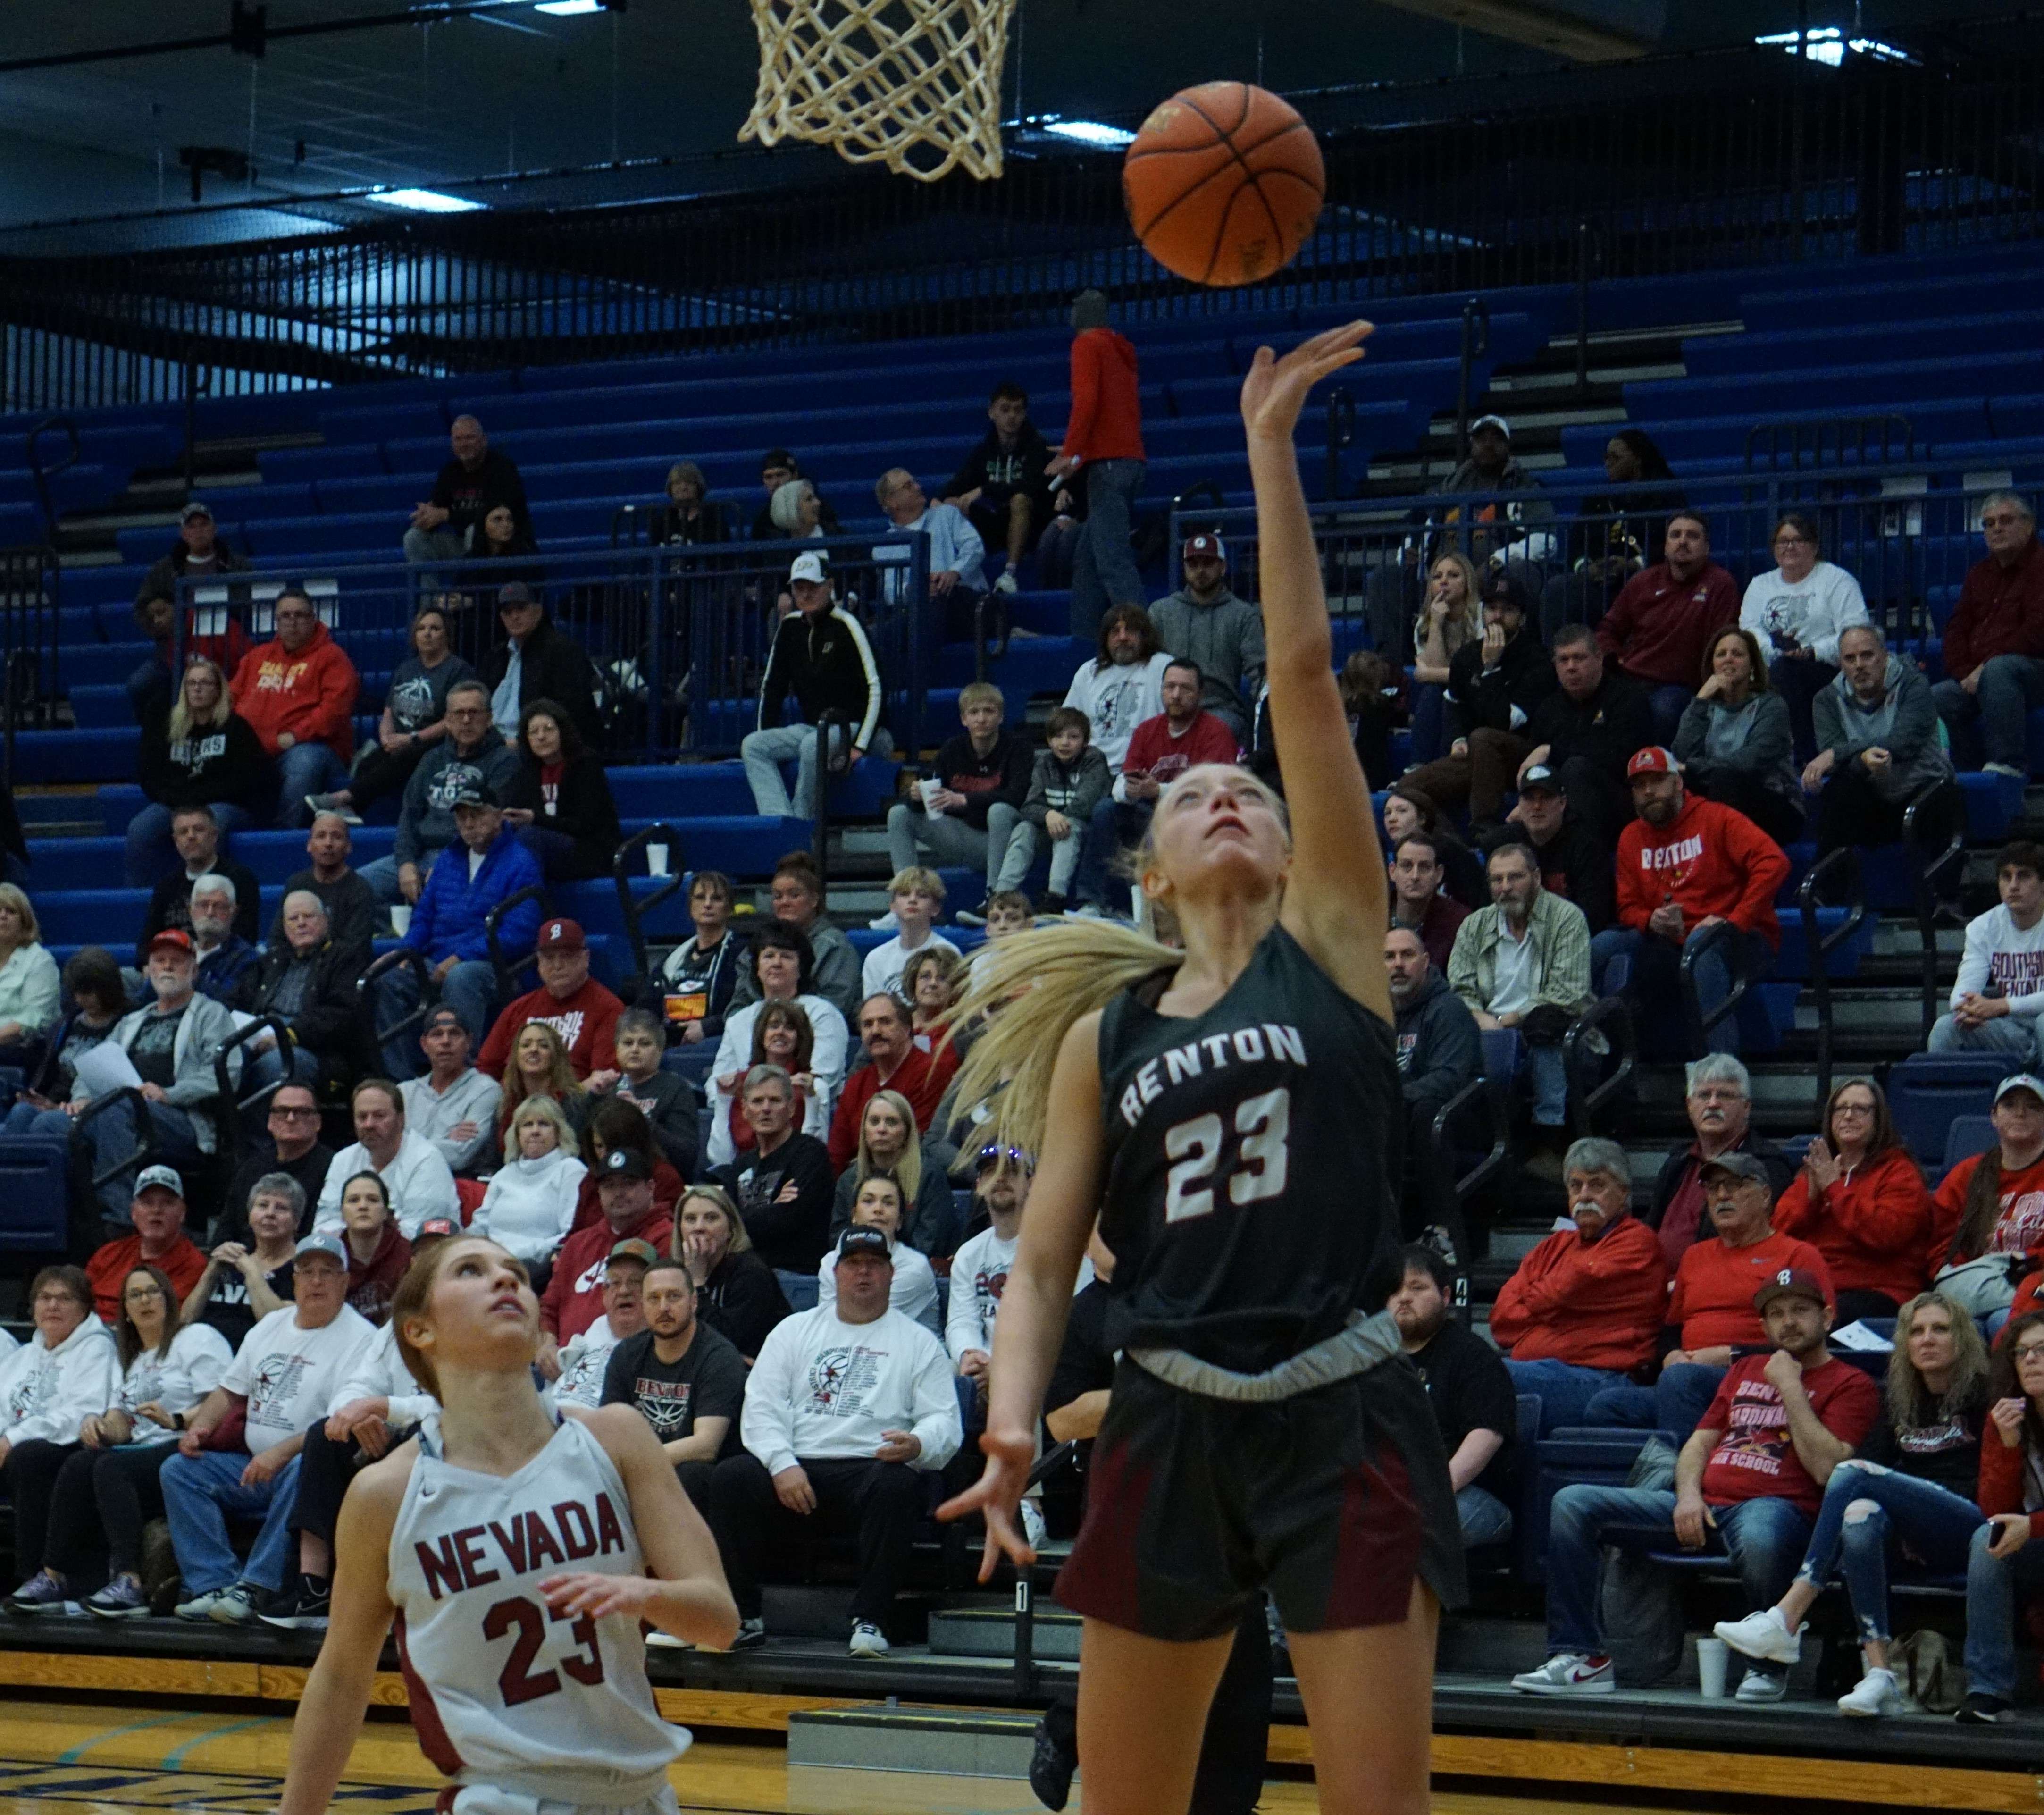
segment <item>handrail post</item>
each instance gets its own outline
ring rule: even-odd
[[[832,778],[830,759],[830,731],[842,721],[835,710],[827,709],[819,716],[816,729],[816,796],[812,848],[818,873],[820,896],[828,900],[828,828],[829,813],[828,794]]]
[[[1965,835],[1965,800],[1955,782],[1948,779],[1931,785],[1908,805],[1904,816],[1904,836],[1915,896],[1921,956],[1921,1004],[1922,1037],[1927,1044],[1938,1015],[1936,924],[1938,888],[1956,860],[1962,860]],[[1950,802],[1950,820],[1944,848],[1933,859],[1924,852],[1925,828],[1931,810],[1942,797]]]
[[[1591,230],[1587,216],[1579,221],[1577,229],[1577,259],[1576,375],[1576,390],[1579,398],[1587,393],[1588,386],[1590,283],[1591,280]]]
[[[1462,310],[1457,410],[1456,456],[1458,463],[1468,459],[1473,363],[1488,352],[1488,306],[1481,296],[1467,298]]]
[[[1035,1690],[1036,1667],[1033,1653],[1035,1567],[1032,1564],[1018,1567],[1016,1572],[1013,1689],[1017,1702],[1026,1702],[1032,1697]]]

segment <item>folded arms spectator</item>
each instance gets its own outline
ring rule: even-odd
[[[1668,517],[1663,559],[1629,580],[1596,629],[1599,647],[1627,675],[1649,689],[1657,737],[1671,742],[1713,636],[1739,619],[1739,593],[1730,573],[1711,560],[1708,526],[1700,517],[1685,510]]]
[[[1178,590],[1151,604],[1150,613],[1162,644],[1172,655],[1196,663],[1202,677],[1201,709],[1223,721],[1241,745],[1248,743],[1251,710],[1262,692],[1266,658],[1262,617],[1258,606],[1234,594],[1229,585],[1227,551],[1219,536],[1203,533],[1185,539],[1181,551],[1182,582]]]
[[[540,699],[524,707],[521,715],[518,740],[522,760],[505,793],[507,821],[517,828],[521,840],[537,856],[550,882],[583,879],[609,875],[623,835],[601,756],[585,745],[573,716],[551,700]]]
[[[1653,740],[1653,719],[1646,690],[1604,660],[1595,633],[1583,625],[1564,625],[1552,640],[1552,665],[1558,686],[1535,707],[1527,730],[1531,747],[1519,767],[1518,775],[1543,765],[1560,779],[1575,809],[1598,836],[1612,843],[1631,813],[1626,767],[1634,752]]]
[[[432,1144],[454,1174],[472,1174],[494,1155],[502,1092],[498,1081],[471,1063],[474,1040],[456,1009],[443,1005],[429,1013],[419,1033],[419,1044],[429,1067],[425,1075],[405,1082],[401,1087],[408,1129]]]
[[[524,583],[514,582],[501,588],[498,595],[498,620],[504,636],[493,650],[485,678],[491,694],[491,720],[507,741],[519,735],[526,711],[538,702],[552,702],[573,718],[585,745],[600,748],[604,736],[597,704],[598,678],[586,652],[551,619],[544,604]]]

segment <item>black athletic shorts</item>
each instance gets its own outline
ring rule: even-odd
[[[1416,1369],[1397,1355],[1350,1379],[1267,1404],[1224,1401],[1172,1387],[1124,1358],[1115,1374],[1108,1412],[1093,1450],[1083,1528],[1058,1579],[1057,1598],[1070,1609],[1154,1638],[1189,1642],[1232,1632],[1250,1596],[1267,1588],[1287,1630],[1306,1633],[1402,1623],[1416,1574],[1448,1608],[1466,1598],[1463,1551],[1443,1442]]]

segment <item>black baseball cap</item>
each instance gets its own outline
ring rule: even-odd
[[[838,1245],[838,1257],[840,1260],[847,1256],[866,1254],[891,1262],[892,1251],[884,1232],[868,1225],[856,1225],[846,1229]]]
[[[621,1146],[609,1152],[601,1163],[599,1179],[617,1178],[643,1181],[651,1178],[651,1169],[647,1159],[636,1148]]]
[[[501,805],[494,790],[480,777],[463,780],[455,789],[450,804],[451,809],[457,809],[463,806],[496,808]]]

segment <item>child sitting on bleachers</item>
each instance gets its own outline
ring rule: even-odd
[[[1071,893],[1093,810],[1112,783],[1106,756],[1090,742],[1091,723],[1085,712],[1062,705],[1051,712],[1046,723],[1047,748],[1035,756],[1022,825],[1016,829],[999,881],[1001,890],[1019,890],[1034,860],[1039,838],[1051,841],[1049,886],[1039,906],[1045,913],[1062,913]]]

